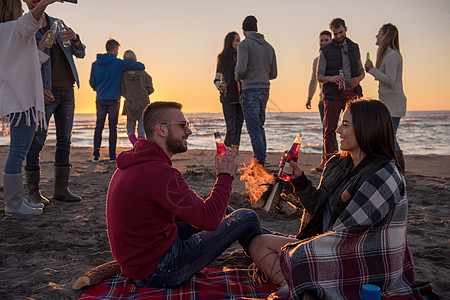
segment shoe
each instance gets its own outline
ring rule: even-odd
[[[116,159],[110,159],[109,162],[112,163],[116,163]]]
[[[26,191],[27,190],[26,194],[28,197],[28,201],[33,204],[40,203],[44,203],[42,204],[47,205],[51,202],[45,197],[41,195],[39,188],[40,178],[40,169],[32,171],[25,168]]]
[[[99,162],[99,157],[98,156],[94,156],[92,160],[92,162],[97,163]]]
[[[29,206],[25,203],[26,201],[24,198],[25,194],[23,189],[22,176],[22,172],[17,174],[3,174],[4,186],[4,198],[6,203],[5,214],[8,216],[27,216],[38,215],[43,212],[42,207],[38,208]]]
[[[53,198],[60,201],[71,202],[78,202],[82,200],[82,198],[70,192],[68,185],[70,173],[70,164],[65,166],[55,166],[54,181],[54,193]]]

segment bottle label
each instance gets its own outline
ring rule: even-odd
[[[291,160],[288,159],[287,158],[284,166],[283,169],[283,174],[291,176],[293,172],[293,168],[290,164]]]

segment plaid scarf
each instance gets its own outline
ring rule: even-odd
[[[374,284],[381,288],[383,298],[399,295],[411,295],[411,286],[414,282],[414,275],[412,257],[407,241],[407,209],[406,182],[392,161],[378,171],[366,181],[356,193],[354,197],[335,223],[330,231],[308,240],[286,245],[281,251],[280,260],[282,270],[290,289],[290,297],[294,299],[300,299],[305,291],[311,292],[321,299],[361,299],[361,287],[365,284]]]

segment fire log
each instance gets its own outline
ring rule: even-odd
[[[116,274],[121,272],[120,266],[116,260],[114,260],[96,267],[90,270],[82,275],[73,283],[72,287],[74,290],[78,290],[88,286],[95,285],[100,283]]]
[[[277,206],[280,199],[280,195],[282,190],[283,190],[283,185],[279,182],[275,182],[271,188],[273,188],[272,189],[269,196],[267,201],[264,207],[264,210],[268,212],[273,212],[275,211]]]
[[[278,203],[278,207],[285,215],[289,216],[295,214],[297,211],[297,209],[292,205],[284,200],[280,200]]]
[[[292,204],[298,208],[302,209],[303,207],[303,206],[299,200],[290,195],[287,195],[285,198],[286,201]]]

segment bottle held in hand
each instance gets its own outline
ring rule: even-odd
[[[226,94],[227,90],[227,85],[224,79],[224,78],[223,74],[220,74],[219,81],[219,89],[221,93]]]
[[[299,132],[296,137],[290,149],[285,155],[286,159],[285,158],[285,163],[281,166],[279,172],[278,177],[283,180],[288,181],[290,180],[293,172],[293,168],[290,164],[291,161],[296,162],[298,161],[298,155],[302,140],[303,135]]]
[[[216,128],[214,131],[214,135],[216,146],[216,154],[218,158],[222,158],[224,154],[226,151],[226,147],[223,141],[219,131]]]
[[[45,47],[50,48],[52,47],[57,34],[58,28],[58,22],[59,21],[55,20],[52,25],[49,32],[46,37],[45,42]]]
[[[66,30],[63,27],[62,20],[59,19],[57,20],[58,24],[58,32],[61,32]],[[66,48],[71,46],[71,42],[70,40],[66,40],[62,39],[63,46],[66,47]]]
[[[370,54],[371,53],[367,52],[366,57],[366,61],[369,61],[370,59]]]
[[[345,90],[345,79],[344,74],[342,69],[340,69],[339,72],[339,77],[340,75],[343,79],[344,77],[344,82],[343,84],[339,84],[339,90]]]

